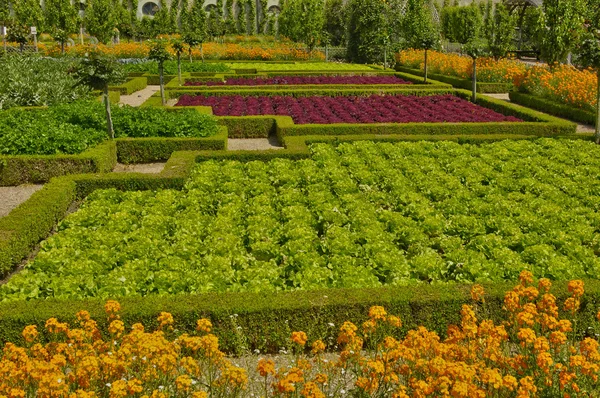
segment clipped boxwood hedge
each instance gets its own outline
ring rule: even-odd
[[[458,77],[432,73],[428,73],[428,78],[434,79],[438,81],[450,84],[455,87],[468,90],[472,90],[472,81],[469,79],[465,79]],[[482,93],[505,93],[514,89],[514,85],[511,83],[501,83],[481,82],[477,81],[477,92]],[[424,77],[424,72],[420,70],[397,65],[396,68],[397,71],[403,72]]]
[[[114,86],[109,86],[109,91],[118,91],[122,95],[130,95],[137,91],[141,90],[147,87],[148,83],[148,79],[145,77],[139,76],[141,77],[132,77],[128,78],[126,82],[120,85]]]
[[[557,102],[546,98],[524,93],[512,91],[509,94],[510,101],[531,108],[559,117],[571,120],[575,122],[591,125],[595,125],[596,121],[596,117],[594,113],[586,110]]]
[[[48,182],[51,178],[63,175],[96,172],[108,172],[113,169],[117,161],[116,150],[116,146],[114,142],[107,141],[76,155],[28,155],[0,156],[0,186],[13,186],[25,183],[43,183]]]
[[[125,138],[116,140],[118,161],[125,164],[140,163],[148,163],[168,160],[174,152],[179,151],[218,150],[223,150],[227,148],[227,142],[228,134],[226,126],[219,126],[219,133],[213,136],[197,138],[163,138],[159,137],[141,138]]]
[[[221,348],[228,352],[242,354],[236,327],[240,327],[249,350],[258,350],[262,353],[276,353],[282,348],[289,347],[291,332],[301,330],[307,333],[311,341],[320,338],[332,345],[342,323],[348,320],[360,324],[366,319],[369,307],[382,304],[390,313],[400,315],[403,325],[399,334],[403,334],[409,329],[422,325],[444,336],[449,325],[460,323],[460,309],[464,303],[472,304],[469,291],[470,286],[461,284],[431,285],[422,284],[417,286],[352,289],[334,289],[277,293],[219,293],[192,295],[133,297],[118,299],[122,305],[121,318],[128,326],[140,321],[151,330],[159,326],[156,319],[161,311],[172,312],[178,333],[194,333],[197,318],[208,317],[214,325],[213,332],[218,336]],[[102,301],[92,299],[87,300],[42,300],[15,302],[0,304],[0,343],[9,341],[23,344],[21,332],[26,325],[35,324],[41,331],[47,318],[56,317],[61,321],[74,322],[76,311],[87,309],[105,333],[108,327]],[[595,317],[600,301],[600,281],[586,280],[586,293],[582,299],[581,311],[577,316],[577,330],[580,335],[586,333],[587,327],[598,323]],[[507,316],[502,308],[504,293],[516,283],[496,283],[484,285],[486,292],[486,302],[483,309],[486,319],[502,322]],[[565,282],[556,282],[553,291],[560,304],[569,296]]]

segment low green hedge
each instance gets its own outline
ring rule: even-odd
[[[117,147],[117,157],[119,162],[124,164],[139,163],[148,163],[168,160],[174,152],[179,151],[218,150],[222,150],[226,149],[227,145],[228,132],[226,126],[219,126],[220,132],[212,137],[194,138],[134,138],[116,139]]]
[[[143,75],[147,80],[147,84],[150,85],[160,85],[160,76],[154,74],[146,73]],[[176,76],[178,75],[163,75],[163,80],[165,84],[171,80],[178,77]]]
[[[232,117],[227,116],[217,117],[219,123],[227,127],[229,138],[266,138],[276,133],[277,128],[275,119],[273,117],[255,116]]]
[[[590,125],[595,125],[596,121],[596,117],[593,112],[578,108],[565,104],[560,103],[546,98],[524,93],[513,91],[509,93],[510,101],[531,108],[559,117],[571,120],[577,122]]]
[[[0,280],[14,270],[21,261],[28,256],[39,241],[45,238],[57,222],[62,219],[75,199],[76,188],[74,181],[62,180],[47,184],[40,190],[34,193],[29,200],[21,204],[6,216],[0,218]]]
[[[109,91],[118,91],[122,95],[130,95],[137,91],[139,91],[147,87],[148,83],[148,79],[145,77],[131,77],[133,78],[128,78],[126,82],[120,85],[114,86],[109,86]]]
[[[13,186],[25,183],[44,183],[49,181],[53,177],[72,174],[95,172],[108,172],[113,169],[117,159],[116,154],[116,146],[114,142],[105,142],[76,155],[30,155],[0,156],[0,186]]]
[[[465,79],[458,77],[432,73],[428,73],[428,78],[434,79],[438,81],[450,84],[455,87],[468,90],[472,90],[472,81],[469,79]],[[514,89],[514,85],[511,83],[503,83],[481,82],[478,81],[477,86],[477,92],[482,93],[505,93]],[[396,68],[397,71],[403,72],[424,77],[424,72],[420,70],[397,65]]]
[[[452,284],[434,286],[425,284],[416,286],[354,289],[334,289],[277,293],[217,293],[213,294],[136,297],[119,299],[122,306],[121,319],[128,325],[141,321],[150,331],[158,326],[156,318],[162,310],[173,314],[178,333],[194,333],[196,320],[203,317],[209,318],[213,324],[213,332],[218,336],[221,348],[229,353],[244,354],[242,347],[249,350],[258,350],[262,353],[277,353],[280,349],[289,347],[291,332],[301,330],[308,334],[310,341],[321,338],[332,346],[343,322],[348,320],[360,325],[367,317],[368,309],[374,305],[383,305],[389,313],[400,315],[403,325],[397,335],[403,335],[408,330],[422,325],[444,336],[449,325],[460,323],[460,311],[463,304],[473,304],[468,285]],[[11,342],[23,344],[21,332],[26,325],[35,324],[41,331],[47,318],[56,317],[61,321],[75,322],[75,312],[83,309],[89,311],[105,334],[108,326],[102,300],[37,300],[35,301],[0,304],[0,343]],[[586,293],[582,299],[581,311],[577,316],[577,330],[580,335],[585,334],[588,327],[596,329],[597,323],[595,317],[600,301],[600,281],[586,280]],[[483,284],[486,290],[486,302],[482,309],[482,318],[491,319],[499,323],[506,319],[506,313],[503,309],[503,294],[512,287],[514,283]],[[557,282],[552,290],[561,305],[569,295],[565,282]],[[239,332],[246,342],[240,342]]]
[[[282,95],[295,97],[316,96],[362,96],[376,94],[394,94],[424,96],[429,95],[454,94],[457,91],[448,85],[440,86],[425,86],[405,85],[405,87],[398,85],[392,87],[378,88],[364,88],[361,86],[351,86],[345,85],[341,88],[338,86],[330,88],[323,88],[318,85],[314,85],[309,88],[297,88],[290,86],[285,86],[282,88],[272,88],[276,86],[265,86],[266,88],[262,88],[258,86],[247,87],[239,86],[232,86],[231,90],[221,85],[218,90],[194,89],[182,89],[165,91],[169,98],[178,98],[183,95],[226,96],[234,95],[251,96],[271,96]]]

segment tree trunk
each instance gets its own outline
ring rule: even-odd
[[[65,42],[63,41],[61,41],[61,54],[64,54],[65,50]]]
[[[181,68],[181,55],[178,51],[177,56],[178,75],[179,84],[180,86],[182,85]]]
[[[424,83],[427,83],[428,73],[428,51],[429,50],[425,49],[424,58]]]
[[[204,63],[203,47],[203,43],[200,43],[200,50],[202,63]]]
[[[476,62],[476,58],[473,58],[473,67],[472,86],[472,102],[475,103],[477,102],[477,75]]]
[[[189,50],[189,60],[191,64],[193,62],[192,57],[192,48],[190,45]]]
[[[160,91],[162,106],[165,106],[166,104],[164,89],[164,85],[163,68],[164,70],[163,64],[161,61],[159,64],[159,77],[160,87]]]
[[[108,88],[108,84],[106,84],[103,90],[104,94],[104,98],[105,110],[107,121],[107,132],[110,139],[114,139],[114,132],[112,119],[110,105]]]
[[[597,77],[598,83],[597,94],[596,115],[595,136],[595,140],[597,144],[600,144],[600,67],[597,72]]]

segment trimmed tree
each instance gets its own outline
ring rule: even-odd
[[[164,40],[154,40],[151,44],[148,56],[148,59],[155,61],[158,63],[159,78],[160,86],[161,101],[163,106],[165,106],[166,102],[164,90],[164,62],[171,59],[171,54],[167,50],[167,42]]]
[[[477,59],[485,55],[485,49],[486,43],[479,38],[474,38],[464,46],[463,51],[472,58],[472,102],[475,103],[477,102]]]
[[[33,26],[37,27],[38,31],[44,31],[43,21],[44,22],[43,12],[39,0],[19,0],[12,2],[13,9],[15,18],[18,24],[30,27]]]
[[[310,53],[323,37],[323,28],[325,21],[325,5],[323,0],[287,0],[280,15],[280,33],[294,41],[301,42],[307,46],[307,49]]]
[[[200,46],[202,62],[204,62],[203,51],[202,45],[207,36],[207,30],[206,13],[203,7],[203,1],[195,1],[189,13],[184,28],[183,40],[189,47],[189,54],[190,62],[192,62],[192,51],[195,46]]]
[[[175,52],[177,60],[178,77],[179,85],[182,85],[181,68],[181,56],[184,50],[184,44],[182,40],[176,38],[171,40],[171,46]]]
[[[28,43],[30,33],[29,26],[17,23],[14,23],[9,26],[7,37],[8,41],[16,42],[19,46],[20,52],[23,53],[25,45]]]
[[[551,66],[563,62],[574,48],[580,39],[582,28],[584,4],[582,0],[544,0],[544,1],[539,13],[538,23],[535,30],[535,40],[542,59]]]
[[[324,14],[325,21],[324,30],[328,35],[331,46],[339,46],[345,44],[346,35],[345,19],[346,8],[345,8],[343,0],[326,0]]]
[[[489,14],[486,19],[485,30],[485,34],[488,44],[488,49],[491,55],[496,59],[504,57],[512,45],[515,33],[516,23],[516,18],[510,14],[508,8],[502,3],[498,3],[494,8],[493,12],[489,11]]]
[[[586,9],[588,13],[585,24],[585,32],[579,48],[580,61],[583,66],[594,68],[596,69],[597,81],[596,110],[595,137],[595,142],[600,145],[600,19],[600,0],[590,0]]]
[[[428,73],[428,51],[439,45],[439,29],[434,22],[432,11],[426,1],[422,0],[408,0],[406,7],[405,15],[402,22],[402,26],[406,44],[411,48],[424,50],[424,82],[427,83]]]
[[[114,30],[117,26],[117,17],[116,13],[118,10],[113,7],[113,2],[110,0],[88,0],[84,20],[85,27],[89,34],[93,35],[102,43],[109,43],[112,39]]]
[[[70,34],[75,33],[77,28],[77,21],[78,13],[75,7],[72,5],[70,0],[45,0],[45,21],[47,26],[51,28],[51,32],[55,39],[60,43],[61,49],[61,53],[64,53],[66,43]]]
[[[92,51],[89,56],[83,59],[78,67],[76,73],[79,83],[103,92],[103,97],[107,122],[107,133],[110,139],[114,139],[114,130],[112,120],[108,90],[109,84],[117,84],[124,81],[126,75],[121,65],[113,57],[108,57],[97,51]]]
[[[350,0],[347,5],[347,25],[348,32],[347,57],[350,62],[361,63],[373,63],[381,60],[381,56],[387,31],[387,21],[385,16],[386,4],[384,0]]]

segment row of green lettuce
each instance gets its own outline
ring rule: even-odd
[[[115,297],[234,291],[271,291],[361,287],[404,286],[422,283],[472,282],[515,280],[522,269],[530,269],[536,276],[554,279],[599,278],[600,224],[595,202],[600,184],[594,177],[600,164],[598,146],[582,140],[540,139],[536,141],[512,140],[482,145],[461,145],[449,142],[358,143],[311,146],[311,159],[262,162],[204,162],[196,167],[182,191],[137,192],[97,191],[90,195],[77,213],[71,214],[58,225],[58,233],[44,242],[34,260],[0,288],[0,299]]]
[[[58,105],[46,108],[31,109],[17,108],[0,113],[0,155],[34,155],[73,154],[81,153],[107,139],[106,120],[103,105],[97,101],[80,101],[69,104]],[[116,138],[130,137],[134,138],[149,137],[206,137],[217,133],[217,123],[215,118],[192,109],[183,109],[171,110],[153,107],[136,108],[128,106],[113,106],[112,115]]]

